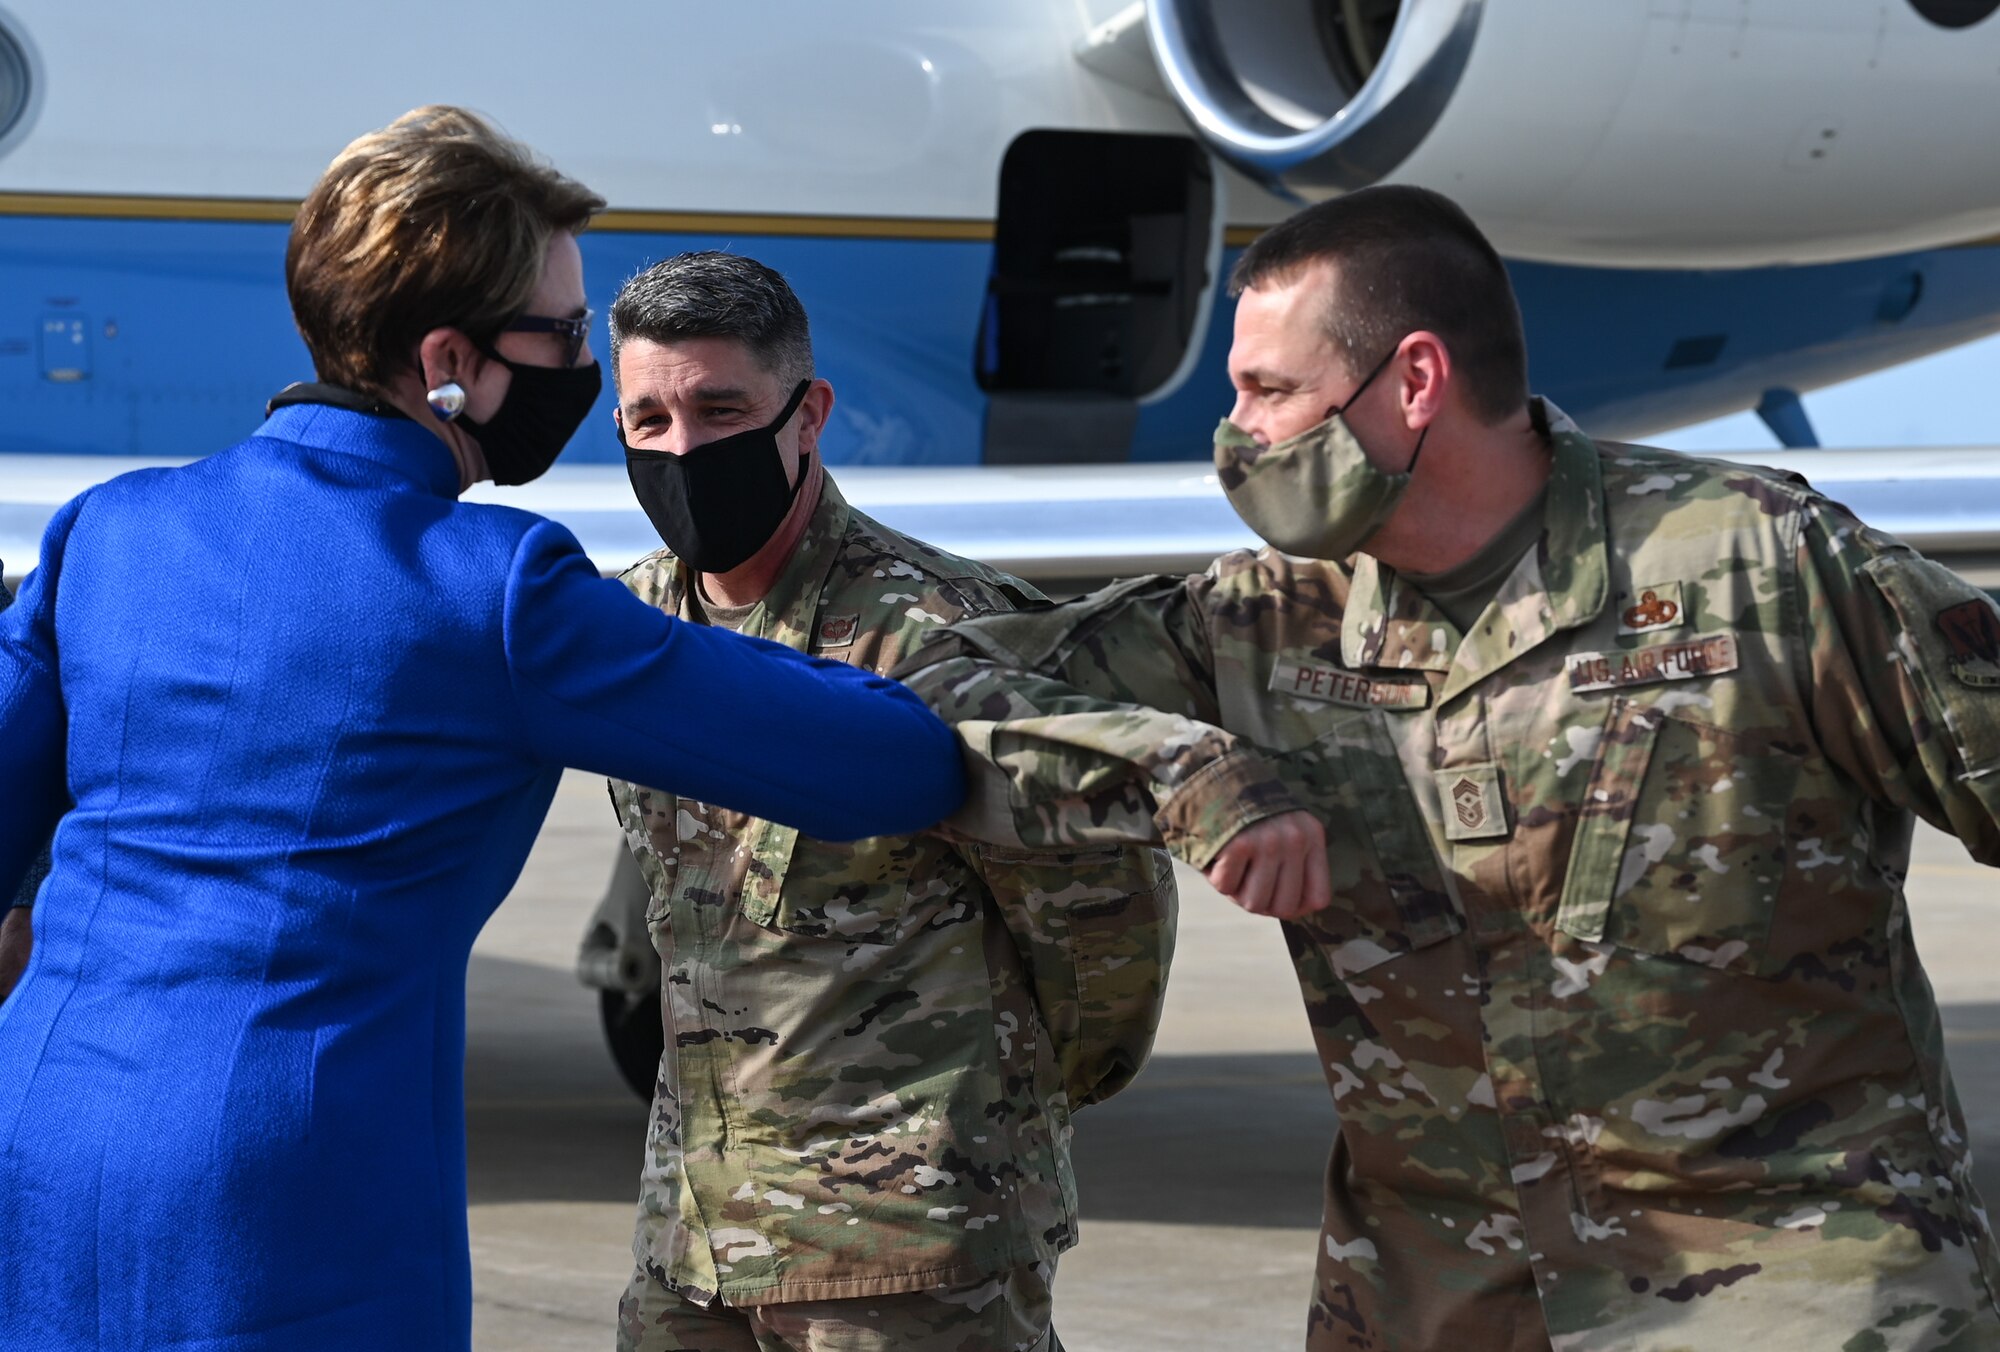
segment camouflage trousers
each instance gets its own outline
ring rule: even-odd
[[[973,1285],[884,1295],[746,1306],[699,1305],[676,1294],[641,1267],[635,1273],[619,1305],[617,1352],[1064,1352],[1051,1326],[1053,1263],[1017,1269]]]

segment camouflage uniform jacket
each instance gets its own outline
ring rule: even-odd
[[[1170,860],[1158,849],[1115,847],[1050,854],[950,843],[934,834],[836,844],[670,794],[614,783],[613,801],[651,889],[648,926],[663,963],[666,1042],[650,1126],[635,1253],[653,1276],[692,1299],[744,1305],[868,1295],[960,1284],[1051,1258],[1076,1238],[1076,1201],[1069,1157],[1070,1112],[1129,1081],[1151,1045],[1164,988],[1174,899]],[[850,508],[830,481],[787,571],[744,622],[743,633],[880,671],[948,622],[1041,600],[1021,582],[892,532]],[[691,619],[687,568],[663,550],[632,567],[623,579],[641,598]],[[662,710],[662,717],[703,717],[701,710]]]
[[[1313,1348],[1826,1349],[2000,1348],[1993,1239],[1970,1182],[1966,1129],[1945,1063],[1938,1012],[1912,943],[1903,891],[1914,813],[1957,834],[1981,861],[2000,864],[2000,619],[1986,596],[1786,475],[1590,441],[1538,402],[1555,450],[1545,534],[1465,636],[1395,573],[1362,554],[1345,565],[1239,551],[1193,579],[1130,582],[1054,610],[963,625],[902,670],[989,767],[964,821],[983,837],[1041,844],[1163,839],[1199,867],[1246,823],[1304,804],[1327,824],[1335,906],[1285,929],[1342,1127],[1328,1169]]]

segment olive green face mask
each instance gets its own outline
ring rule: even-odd
[[[1325,422],[1285,440],[1265,447],[1227,418],[1220,423],[1214,445],[1214,460],[1222,486],[1234,510],[1261,538],[1285,554],[1327,560],[1343,560],[1366,544],[1393,511],[1408,486],[1428,428],[1422,432],[1404,472],[1389,473],[1372,464],[1342,416],[1388,363],[1385,357],[1343,405],[1330,408]]]

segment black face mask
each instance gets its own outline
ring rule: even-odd
[[[737,433],[678,454],[633,448],[625,443],[628,473],[639,503],[670,550],[700,573],[724,574],[742,565],[770,540],[790,510],[807,476],[802,456],[796,481],[788,485],[776,436],[798,409],[812,382],[802,380],[776,419],[766,426]]]
[[[496,485],[525,484],[546,472],[586,417],[601,390],[602,376],[600,365],[561,368],[520,364],[489,351],[486,355],[508,367],[513,379],[500,406],[484,424],[462,415],[456,422],[476,439]]]

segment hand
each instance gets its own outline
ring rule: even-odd
[[[1324,829],[1318,819],[1307,811],[1293,811],[1261,820],[1237,833],[1214,858],[1204,873],[1212,886],[1251,913],[1292,920],[1330,906],[1331,898]]]
[[[27,964],[31,949],[31,911],[25,907],[16,907],[0,913],[0,1002],[4,1002],[18,981]]]

